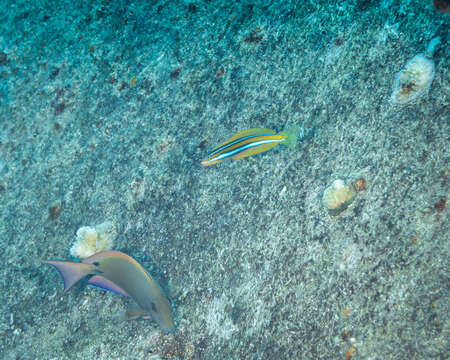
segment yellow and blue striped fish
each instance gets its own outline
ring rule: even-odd
[[[201,162],[202,165],[207,166],[221,162],[229,158],[236,160],[259,153],[266,151],[276,146],[281,143],[291,148],[295,147],[297,142],[297,138],[301,130],[299,126],[295,126],[277,134],[277,133],[271,129],[257,128],[250,129],[238,132],[219,146],[212,150],[208,157]]]

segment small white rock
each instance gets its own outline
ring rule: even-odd
[[[78,229],[75,241],[73,245],[70,249],[70,255],[76,258],[83,259],[93,255],[98,252],[112,249],[116,235],[116,231],[112,223],[108,221],[92,227],[90,226],[84,226]]]
[[[347,184],[341,179],[337,179],[328,187],[324,190],[322,201],[325,206],[332,215],[336,215],[345,210],[348,206],[353,200],[355,195],[355,192],[352,186]]]

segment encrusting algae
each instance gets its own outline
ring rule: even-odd
[[[391,96],[392,103],[397,104],[408,104],[428,91],[434,78],[435,72],[435,66],[432,58],[435,50],[440,41],[439,36],[431,40],[425,53],[426,54],[418,54],[408,61],[402,70],[396,76],[394,84],[394,89]]]
[[[355,196],[355,191],[353,186],[346,184],[342,179],[336,179],[330,186],[326,188],[323,194],[323,203],[331,215],[337,215],[346,209],[353,200]]]

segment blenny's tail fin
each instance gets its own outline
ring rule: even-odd
[[[64,283],[64,292],[68,291],[71,287],[87,275],[96,273],[94,265],[90,264],[79,263],[73,262],[63,261],[43,260],[42,263],[48,264],[53,266],[57,269],[61,276]]]
[[[305,127],[298,124],[296,124],[292,126],[281,132],[281,134],[285,135],[286,137],[285,141],[281,143],[292,149],[296,146],[298,141],[301,140],[305,140],[313,136],[315,132],[315,128],[305,128]]]
[[[301,138],[304,130],[300,125],[296,124],[289,128],[288,128],[281,132],[281,134],[286,136],[286,138],[284,142],[281,143],[284,144],[284,145],[292,149],[293,148],[297,145],[297,141],[299,137]]]

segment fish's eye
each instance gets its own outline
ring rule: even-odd
[[[94,266],[99,266],[100,264],[100,263],[96,261],[92,263]]]
[[[153,312],[158,312],[156,306],[154,302],[151,303],[152,309]]]

